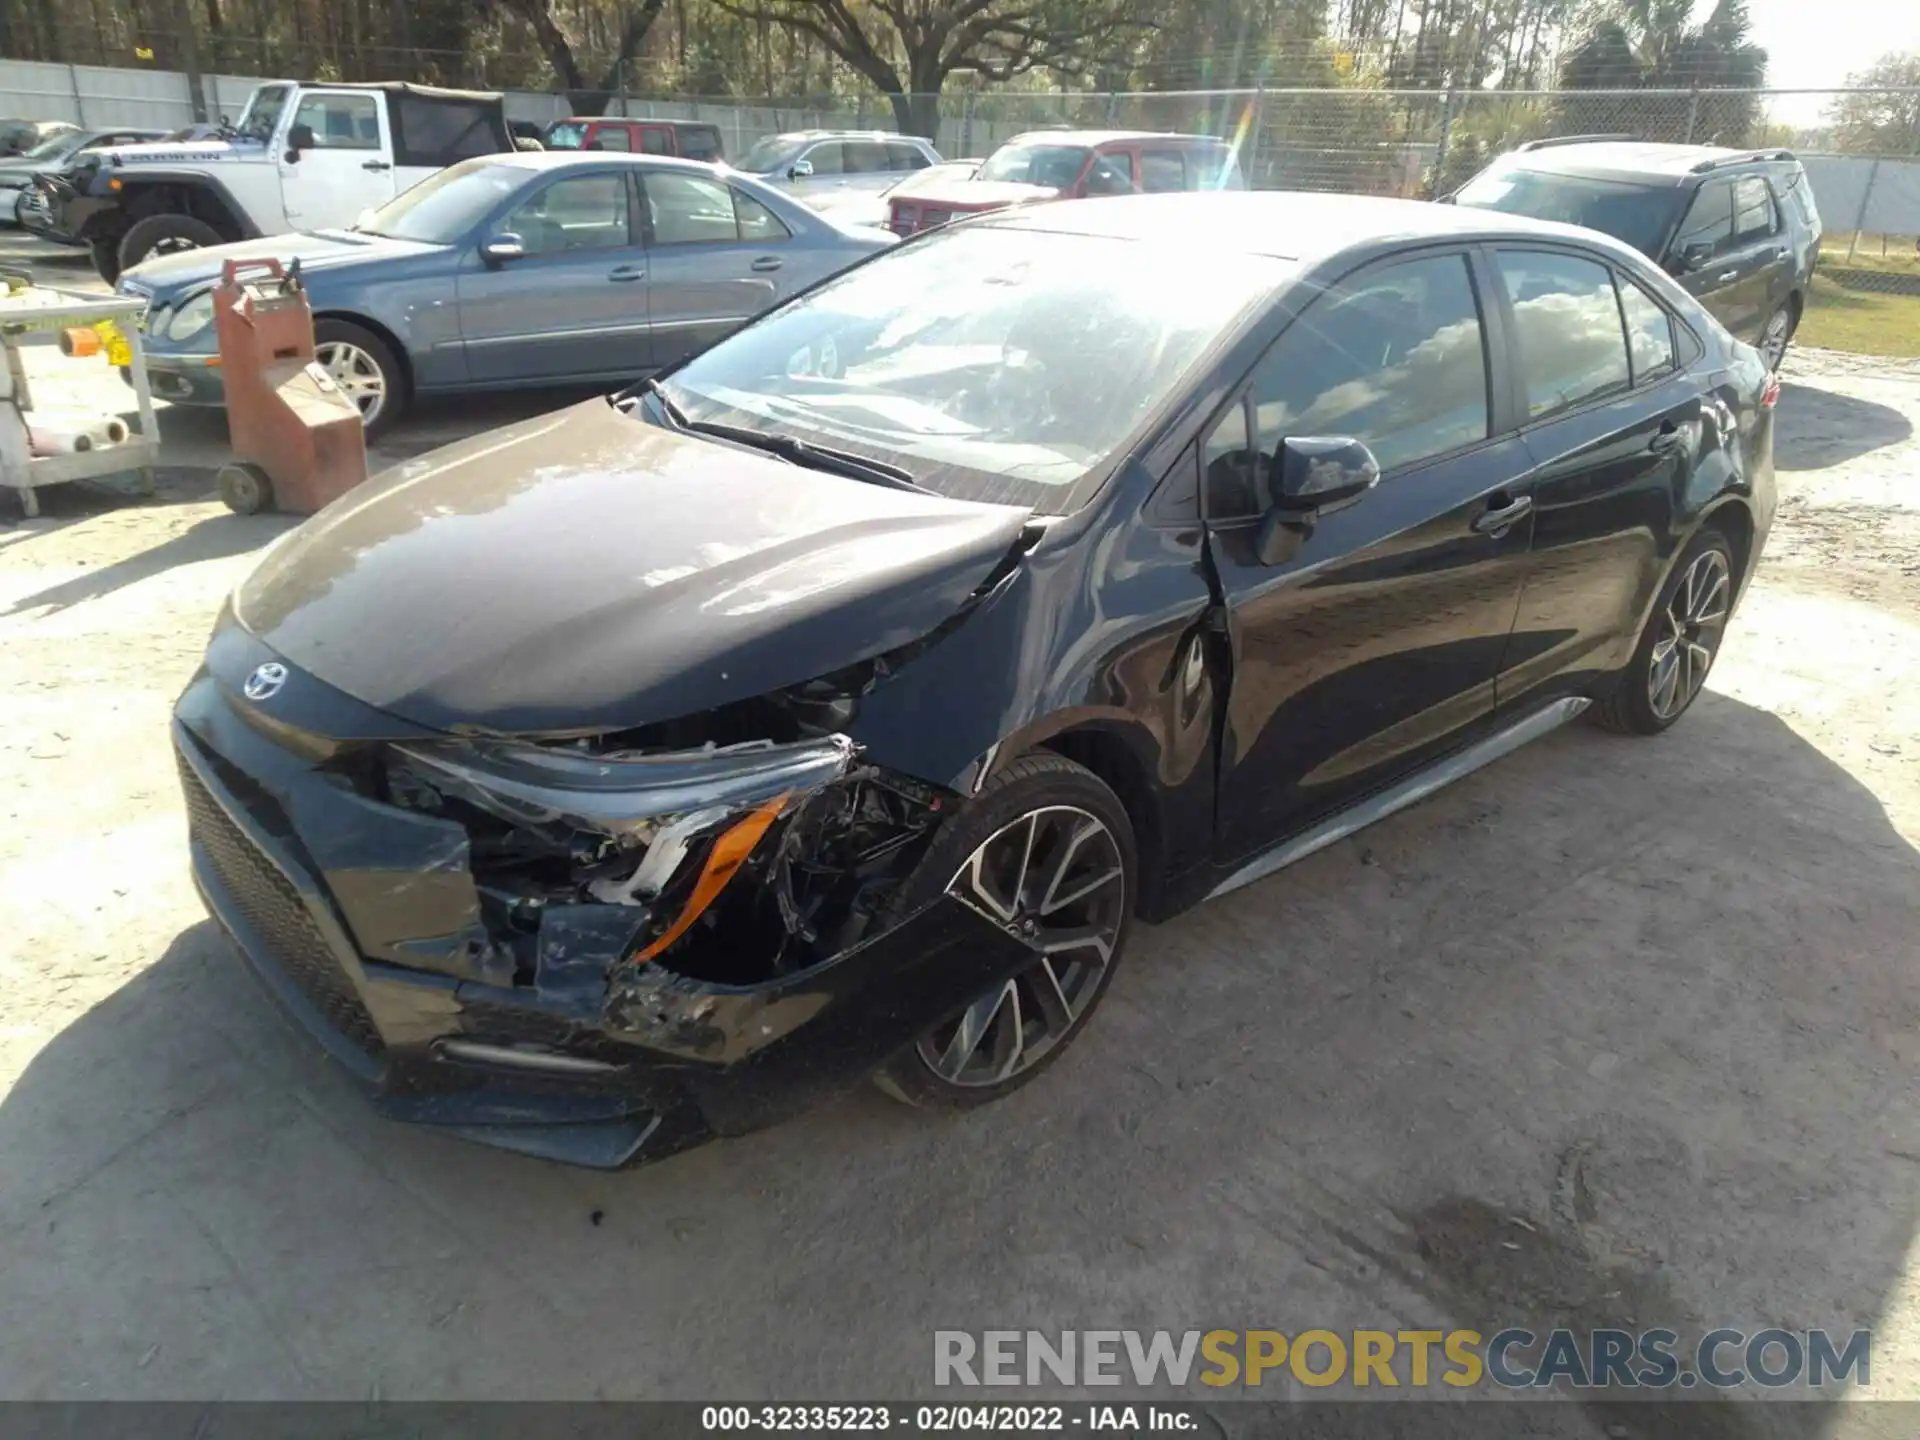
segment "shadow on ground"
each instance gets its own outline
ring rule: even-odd
[[[1812,471],[1838,466],[1871,452],[1906,440],[1914,433],[1910,418],[1894,407],[1810,385],[1784,381],[1781,388],[1775,439],[1775,467],[1782,471]]]
[[[0,1107],[0,1236],[11,1255],[0,1323],[16,1397],[75,1395],[876,1397],[928,1392],[934,1328],[1436,1328],[1671,1327],[1689,1343],[1712,1326],[1872,1327],[1901,1276],[1915,1221],[1910,1083],[1920,1021],[1907,962],[1920,922],[1920,861],[1869,790],[1771,715],[1709,693],[1674,733],[1643,743],[1573,728],[1262,884],[1140,935],[1087,1037],[1034,1087],[963,1116],[914,1113],[861,1093],[782,1128],[625,1174],[571,1172],[386,1123],[281,1024],[209,924],[193,925],[135,979],[44,1044]],[[1611,1399],[1557,1413],[1592,1434],[1763,1440],[1862,1434],[1830,1406],[1691,1403],[1663,1416]]]

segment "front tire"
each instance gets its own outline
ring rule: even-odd
[[[316,359],[360,410],[365,435],[369,439],[388,428],[403,410],[408,399],[406,374],[390,347],[378,336],[361,326],[340,319],[321,319],[315,325]]]
[[[151,258],[223,244],[226,240],[213,226],[192,216],[168,213],[149,216],[135,222],[120,240],[117,257],[120,270],[124,272]]]
[[[95,240],[87,243],[94,269],[109,286],[116,284],[121,272],[119,257],[119,244],[117,240]]]
[[[1012,762],[942,829],[892,902],[891,917],[900,919],[946,892],[1039,950],[1027,969],[982,993],[965,1011],[918,1038],[875,1078],[883,1091],[906,1103],[929,1108],[963,1109],[991,1102],[1026,1084],[1057,1059],[1084,1028],[1119,967],[1129,927],[1137,873],[1136,843],[1128,815],[1113,791],[1089,770],[1060,756],[1041,751]]]
[[[1673,725],[1698,697],[1721,645],[1734,594],[1732,550],[1725,536],[1716,529],[1705,529],[1686,547],[1671,573],[1626,670],[1613,692],[1593,711],[1602,727],[1621,733],[1641,735],[1658,734]]]

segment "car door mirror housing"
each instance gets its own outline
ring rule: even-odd
[[[1358,439],[1342,436],[1306,436],[1283,439],[1275,458],[1273,472],[1276,476],[1273,503],[1263,519],[1256,542],[1261,564],[1275,565],[1290,559],[1314,528],[1320,516],[1352,504],[1380,482],[1380,466],[1369,448]]]
[[[521,237],[513,233],[505,233],[494,236],[480,246],[481,259],[490,267],[498,268],[506,263],[524,258],[526,252]]]
[[[801,179],[811,177],[815,171],[810,160],[798,159],[790,166],[788,173],[789,179]]]
[[[315,148],[316,140],[311,126],[304,124],[294,124],[288,132],[288,146],[285,157],[288,163],[298,163],[301,152]]]

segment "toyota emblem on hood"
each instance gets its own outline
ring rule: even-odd
[[[260,665],[248,676],[243,685],[243,693],[247,699],[257,702],[265,701],[280,691],[288,677],[287,666],[277,662],[268,662]]]

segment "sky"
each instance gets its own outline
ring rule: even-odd
[[[1748,0],[1754,40],[1769,52],[1768,84],[1784,88],[1815,88],[1843,86],[1849,73],[1864,69],[1881,55],[1891,51],[1920,52],[1920,4],[1913,0]],[[1699,6],[1701,16],[1712,7],[1709,0]]]

